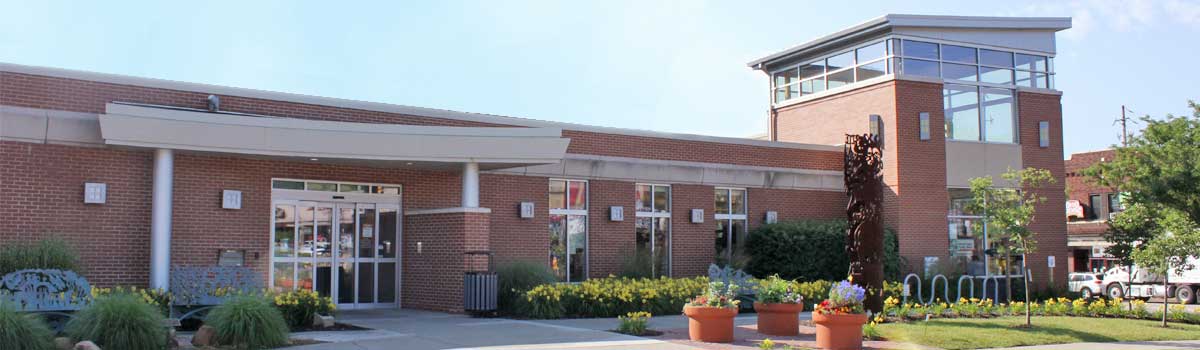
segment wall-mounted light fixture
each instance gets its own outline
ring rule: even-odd
[[[931,136],[930,129],[930,117],[928,112],[919,112],[919,139],[924,141],[930,140]]]
[[[766,211],[764,220],[766,224],[773,224],[778,222],[778,213],[775,211]]]
[[[106,201],[106,183],[85,183],[84,204],[104,204]]]
[[[691,222],[694,223],[703,223],[704,221],[704,210],[702,209],[691,209]]]
[[[1048,121],[1040,121],[1039,124],[1039,146],[1042,148],[1048,148],[1050,145],[1050,127]]]
[[[623,210],[623,206],[610,206],[610,221],[618,222],[624,220]]]
[[[883,129],[883,122],[881,116],[876,114],[869,115],[869,133],[877,138],[881,146],[884,142],[883,141],[884,136]]]
[[[535,217],[535,206],[533,202],[520,202],[520,218],[529,219]]]
[[[242,192],[237,190],[223,190],[222,195],[222,209],[241,209],[242,205]]]

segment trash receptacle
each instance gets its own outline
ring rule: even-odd
[[[493,267],[492,260],[492,253],[489,251],[472,251],[464,253],[468,257],[482,255],[486,255],[487,259],[486,268],[481,270],[468,271],[464,273],[464,286],[463,290],[464,306],[464,311],[472,313],[483,313],[492,312],[497,309],[498,285],[498,276]],[[470,262],[473,259],[465,259]]]

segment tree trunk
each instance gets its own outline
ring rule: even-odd
[[[1012,303],[1012,285],[1010,269],[1011,259],[1010,254],[1008,249],[1004,249],[1004,256],[1002,259],[1002,272],[1005,276],[1006,290],[1006,298],[1005,303]]]
[[[1169,282],[1169,268],[1164,274],[1164,280],[1163,287],[1164,287],[1162,321],[1161,327],[1168,327],[1167,320],[1169,304],[1168,290]]]
[[[1128,277],[1128,284],[1125,286],[1131,286],[1133,282],[1133,265],[1132,263],[1128,265],[1127,275]],[[1133,312],[1132,299],[1124,289],[1122,289],[1122,296],[1127,299],[1128,307],[1129,307],[1129,311]]]
[[[1029,279],[1028,272],[1026,269],[1024,264],[1027,260],[1027,256],[1025,252],[1028,251],[1025,243],[1022,241],[1022,256],[1023,260],[1022,267],[1022,273],[1024,284],[1024,293],[1026,320],[1026,327],[1031,327],[1031,313]]]

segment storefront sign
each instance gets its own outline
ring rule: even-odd
[[[1084,210],[1082,206],[1078,200],[1068,200],[1066,203],[1066,217],[1069,219],[1073,217],[1082,219],[1084,216]]]
[[[969,257],[973,255],[975,250],[975,239],[956,239],[951,241],[951,252],[953,256],[962,256]]]

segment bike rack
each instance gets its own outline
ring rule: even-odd
[[[975,299],[975,290],[973,281],[974,277],[967,275],[963,275],[958,279],[957,288],[957,295],[959,299],[963,299],[962,288],[962,284],[964,280],[970,280],[969,287],[970,285],[970,295],[968,299]]]
[[[943,299],[950,303],[948,291],[948,278],[941,274],[934,276],[931,282],[931,291],[928,297],[927,301],[922,299],[922,282],[919,276],[913,272],[905,276],[903,285],[906,286],[910,285],[909,281],[915,278],[916,280],[917,291],[916,298],[917,302],[928,305],[933,303],[936,298],[936,286],[939,279],[943,282]],[[902,304],[907,304],[908,295],[903,295]]]

